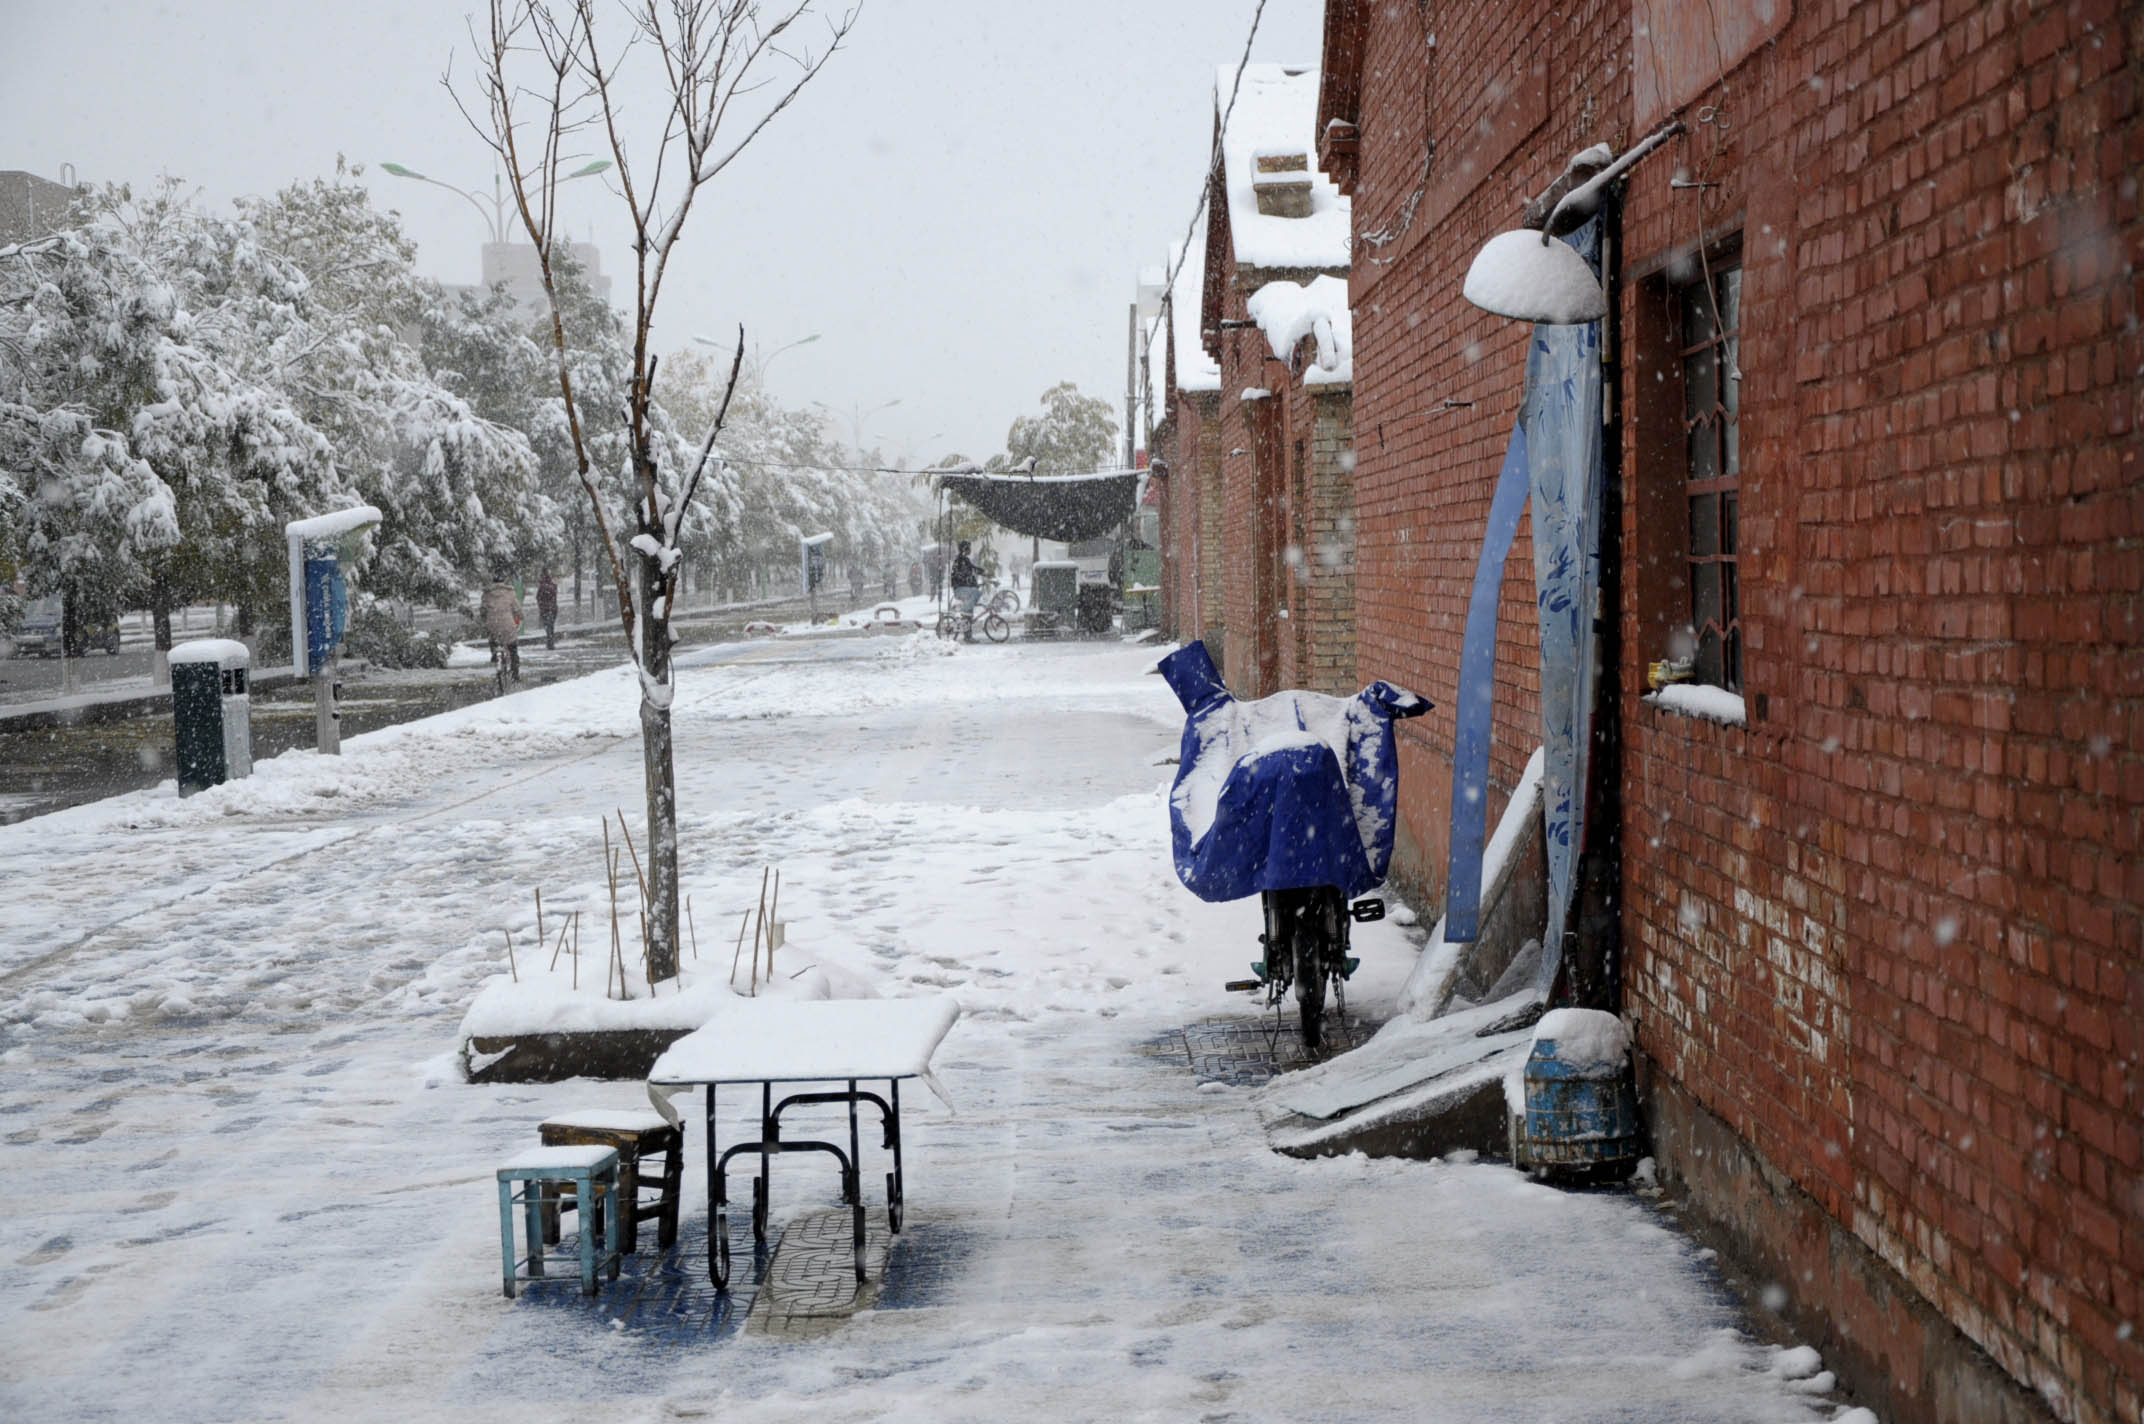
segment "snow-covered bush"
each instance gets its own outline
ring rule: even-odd
[[[447,665],[448,644],[428,632],[410,628],[383,606],[376,604],[352,615],[342,646],[346,655],[364,659],[375,666],[394,669],[439,669]]]

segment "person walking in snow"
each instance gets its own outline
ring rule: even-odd
[[[544,628],[547,649],[555,648],[558,611],[558,585],[549,569],[545,566],[540,575],[537,587],[537,607],[540,620]]]
[[[956,556],[951,568],[949,581],[955,598],[962,608],[970,625],[966,638],[972,642],[972,621],[980,595],[981,573],[970,556],[970,542],[964,540],[959,543]]]
[[[490,638],[504,662],[509,677],[517,683],[520,679],[518,643],[519,630],[524,620],[523,609],[504,573],[499,572],[481,598],[481,617]]]

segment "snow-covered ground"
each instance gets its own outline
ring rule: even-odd
[[[574,1294],[501,1298],[493,1166],[560,1108],[645,1105],[637,1083],[467,1086],[452,1068],[455,1028],[481,985],[507,970],[503,929],[531,953],[536,886],[551,916],[600,902],[603,814],[638,816],[640,767],[631,682],[621,669],[351,739],[341,760],[294,753],[263,763],[254,778],[179,802],[166,787],[0,828],[0,1263],[0,1419],[77,1420],[584,1418],[977,1419],[1814,1420],[1838,1408],[1807,1392],[1814,1364],[1745,1341],[1706,1261],[1637,1195],[1559,1193],[1496,1165],[1279,1158],[1267,1150],[1247,1093],[1197,1081],[1164,1037],[1183,1023],[1250,1010],[1219,987],[1256,957],[1256,904],[1205,906],[1177,887],[1169,866],[1166,792],[1180,719],[1148,650],[1112,644],[960,646],[912,638],[775,639],[688,655],[676,709],[684,877],[705,963],[721,955],[769,864],[781,867],[790,956],[824,958],[889,994],[954,993],[965,1010],[936,1059],[956,1114],[917,1092],[908,1105],[909,1234],[934,1274],[824,1335],[677,1339],[615,1324]],[[1416,951],[1390,921],[1358,930],[1358,1005],[1388,1013]],[[825,1205],[833,1173],[810,1158],[777,1168],[777,1214]],[[705,1227],[698,1140],[686,1172],[688,1239]]]

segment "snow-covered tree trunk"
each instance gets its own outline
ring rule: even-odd
[[[160,569],[152,574],[150,589],[150,607],[153,628],[152,683],[158,686],[169,685],[169,654],[173,644],[172,617],[173,595],[169,577]]]
[[[677,818],[670,692],[673,688],[668,617],[641,617],[638,654],[644,689],[640,706],[648,847],[648,970],[651,980],[675,978],[678,966],[679,887]],[[634,573],[639,585],[635,601],[644,609],[653,609],[665,586],[657,559],[636,553]]]
[[[818,47],[801,28],[816,0],[628,0],[621,18],[590,0],[490,0],[489,41],[466,115],[500,160],[518,218],[534,249],[551,316],[550,339],[576,474],[587,501],[590,540],[599,576],[607,571],[639,675],[647,811],[648,973],[654,981],[676,976],[678,940],[678,845],[672,726],[671,623],[687,519],[711,462],[719,480],[727,479],[714,447],[736,392],[744,348],[741,328],[728,383],[694,464],[655,400],[656,360],[649,342],[664,275],[695,198],[795,97],[835,52],[856,21],[854,8],[828,20]],[[559,229],[556,198],[560,182],[607,169],[632,224],[635,265],[630,369],[621,412],[630,459],[630,516],[590,450],[611,410],[589,400],[596,371],[576,372],[569,353],[554,255]],[[627,142],[616,98],[649,87],[665,93],[669,118],[651,149],[636,153]],[[569,175],[560,169],[585,132],[607,139],[609,157]]]

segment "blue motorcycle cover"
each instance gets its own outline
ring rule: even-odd
[[[1240,702],[1229,693],[1202,642],[1194,642],[1160,661],[1159,670],[1188,713],[1170,807],[1174,865],[1184,885],[1204,901],[1229,901],[1268,890],[1333,885],[1351,899],[1383,883],[1392,849],[1397,780],[1392,719],[1428,711],[1428,701],[1380,680],[1350,699],[1290,690],[1252,702]]]

